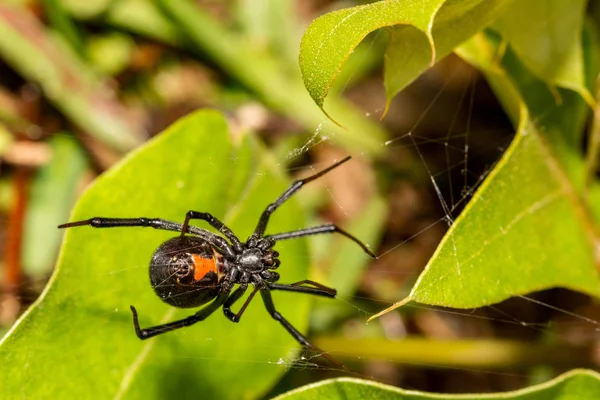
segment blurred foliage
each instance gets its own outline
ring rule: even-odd
[[[212,1],[168,0],[16,0],[0,4],[0,320],[2,333],[29,309],[0,344],[3,362],[0,384],[3,399],[79,393],[80,397],[179,397],[252,398],[271,397],[321,379],[347,373],[326,367],[323,357],[297,356],[295,341],[254,302],[240,325],[233,325],[219,314],[187,330],[142,343],[134,336],[127,304],[139,306],[143,326],[186,313],[161,304],[147,284],[146,261],[165,235],[155,231],[78,229],[68,233],[60,258],[57,253],[62,233],[54,227],[67,220],[78,197],[73,219],[96,215],[182,219],[188,209],[207,211],[228,221],[243,238],[267,203],[285,188],[282,171],[303,176],[351,153],[355,159],[303,189],[293,204],[274,219],[273,229],[283,230],[332,221],[371,245],[381,257],[373,263],[352,243],[332,235],[309,238],[310,258],[302,241],[280,243],[282,282],[310,278],[339,289],[338,301],[287,294],[275,295],[276,306],[315,343],[366,377],[400,386],[445,393],[509,391],[552,378],[570,367],[597,367],[595,327],[600,309],[590,297],[598,297],[600,111],[595,100],[600,54],[597,29],[600,9],[596,2],[481,0],[390,0],[375,2],[264,0]],[[289,393],[286,397],[431,397],[344,378]],[[575,370],[541,386],[511,394],[515,398],[596,398],[597,376]],[[463,313],[421,307],[410,302],[461,308],[485,307]],[[396,301],[375,324],[364,320]],[[193,110],[215,108],[222,114],[202,110],[164,129]],[[86,192],[82,189],[108,169]],[[388,311],[402,305],[402,314]]]

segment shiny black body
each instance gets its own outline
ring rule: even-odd
[[[205,274],[197,281],[194,275],[194,256],[209,259],[214,258],[214,252],[209,243],[202,239],[192,236],[179,236],[168,240],[158,247],[152,257],[149,269],[150,282],[157,296],[166,303],[179,308],[192,308],[200,306],[215,298],[219,292],[219,276],[218,271]]]
[[[264,234],[272,213],[306,183],[316,179],[350,159],[348,157],[307,178],[295,181],[289,188],[264,210],[253,233],[246,242],[241,242],[227,226],[209,213],[189,211],[183,224],[160,219],[144,218],[107,218],[99,217],[60,225],[59,229],[87,225],[98,228],[125,227],[147,227],[180,232],[180,235],[165,242],[155,251],[150,264],[150,280],[155,292],[163,301],[180,308],[196,307],[214,300],[197,312],[187,318],[140,330],[136,309],[131,306],[136,334],[142,340],[202,321],[222,306],[225,317],[237,323],[256,293],[260,292],[265,307],[271,316],[276,320],[301,344],[320,353],[331,361],[345,368],[343,365],[314,346],[277,311],[272,301],[271,290],[282,290],[335,298],[336,290],[312,281],[306,280],[290,284],[278,284],[279,274],[273,270],[279,267],[278,253],[273,248],[277,241],[325,233],[339,233],[354,241],[371,257],[376,257],[361,241],[333,224],[329,224],[271,235]],[[220,235],[188,224],[193,219],[204,220],[218,231]],[[237,313],[231,310],[232,305],[244,295],[250,284],[253,290]]]

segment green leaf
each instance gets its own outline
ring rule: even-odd
[[[510,297],[553,287],[563,287],[596,296],[600,295],[600,282],[595,265],[595,251],[597,229],[592,222],[592,210],[587,209],[582,197],[585,172],[583,156],[578,146],[588,107],[578,94],[565,90],[559,90],[560,104],[545,83],[533,76],[509,48],[498,61],[499,40],[492,35],[480,34],[461,48],[461,53],[484,70],[494,89],[498,89],[504,104],[511,104],[509,110],[519,106],[519,128],[512,144],[449,230],[407,298],[378,314],[382,314],[413,300],[427,304],[461,308],[472,308],[497,303]]]
[[[561,165],[578,195],[583,194],[587,172],[585,168],[583,155],[581,149],[586,121],[590,109],[577,92],[559,89],[554,90],[530,71],[510,48],[502,50],[501,38],[490,32],[479,35],[461,46],[458,52],[461,56],[482,70],[490,84],[513,120],[517,121],[520,117],[515,111],[525,104],[531,117],[541,132],[552,152]],[[597,76],[600,71],[594,56],[598,49],[591,44],[590,29],[585,29],[584,34],[584,57],[586,61],[585,70],[592,76]]]
[[[595,399],[600,397],[600,375],[593,371],[583,370],[573,370],[545,383],[529,387],[521,390],[509,392],[484,394],[444,394],[430,393],[401,389],[391,386],[370,381],[350,378],[341,378],[326,380],[297,389],[277,397],[273,400],[280,400],[291,399],[295,400],[308,399],[378,399],[382,400],[391,399],[397,400],[422,399],[492,399],[547,400]]]
[[[140,324],[145,327],[187,316],[197,310],[177,310],[160,301],[148,283],[148,262],[155,248],[174,233],[142,228],[94,229],[90,226],[68,229],[55,274],[43,295],[10,332],[0,345],[0,398],[26,397],[31,398],[156,398],[201,395],[207,398],[255,397],[270,387],[284,371],[279,361],[293,355],[298,346],[292,337],[266,313],[259,297],[251,304],[240,323],[234,325],[219,312],[197,325],[141,342],[134,333],[129,305],[135,305],[140,315]],[[274,163],[250,136],[230,138],[223,118],[215,112],[205,111],[186,117],[97,179],[79,201],[71,220],[79,220],[97,216],[122,217],[157,217],[181,221],[189,209],[209,212],[227,222],[243,240],[251,233],[263,208],[287,187],[280,173],[273,175]],[[308,257],[304,240],[293,240],[280,243],[282,282],[293,282],[306,278]],[[304,330],[307,324],[308,297],[274,292],[274,299],[279,311],[298,329]],[[293,230],[303,226],[302,211],[291,201],[275,213],[267,232]]]
[[[388,106],[394,95],[423,72],[430,65],[450,52],[459,44],[493,21],[512,0],[495,0],[491,1],[471,0],[432,0],[417,2],[409,0],[387,0],[332,12],[313,21],[305,33],[300,46],[300,67],[305,85],[314,101],[323,109],[325,99],[334,81],[350,55],[367,34],[384,27],[396,27],[391,30],[391,38],[385,58],[385,81]]]
[[[596,296],[600,295],[600,282],[594,266],[593,235],[579,211],[580,205],[566,176],[538,130],[526,114],[515,139],[501,160],[448,232],[409,295],[410,299],[423,303],[462,308],[472,308],[497,303],[512,296],[554,287],[564,287]]]
[[[586,0],[532,0],[514,2],[499,19],[492,25],[509,44],[526,66],[549,85],[567,88],[577,92],[591,105],[595,102],[586,84],[583,55],[581,41],[586,4]]]

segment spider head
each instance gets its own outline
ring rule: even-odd
[[[280,262],[278,258],[279,253],[271,249],[263,250],[257,247],[245,249],[238,257],[236,260],[236,264],[242,273],[259,273],[268,270],[275,269],[279,266]]]
[[[273,250],[269,250],[264,254],[263,259],[263,264],[268,267],[269,270],[278,268],[280,264],[280,260],[278,258],[279,254],[278,252]]]
[[[196,307],[206,303],[216,297],[220,288],[220,257],[206,241],[200,238],[189,236],[177,237],[168,240],[158,247],[152,257],[149,270],[151,284],[156,294],[165,302],[175,307],[184,308]]]

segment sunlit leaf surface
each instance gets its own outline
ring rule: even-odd
[[[300,388],[287,393],[276,398],[277,400],[324,399],[378,399],[383,400],[392,399],[396,400],[459,399],[502,399],[525,400],[559,400],[582,399],[595,399],[600,397],[600,376],[595,372],[583,370],[575,370],[558,377],[548,382],[521,390],[511,392],[484,394],[442,394],[421,392],[401,389],[391,386],[357,379],[343,378],[328,380]]]

